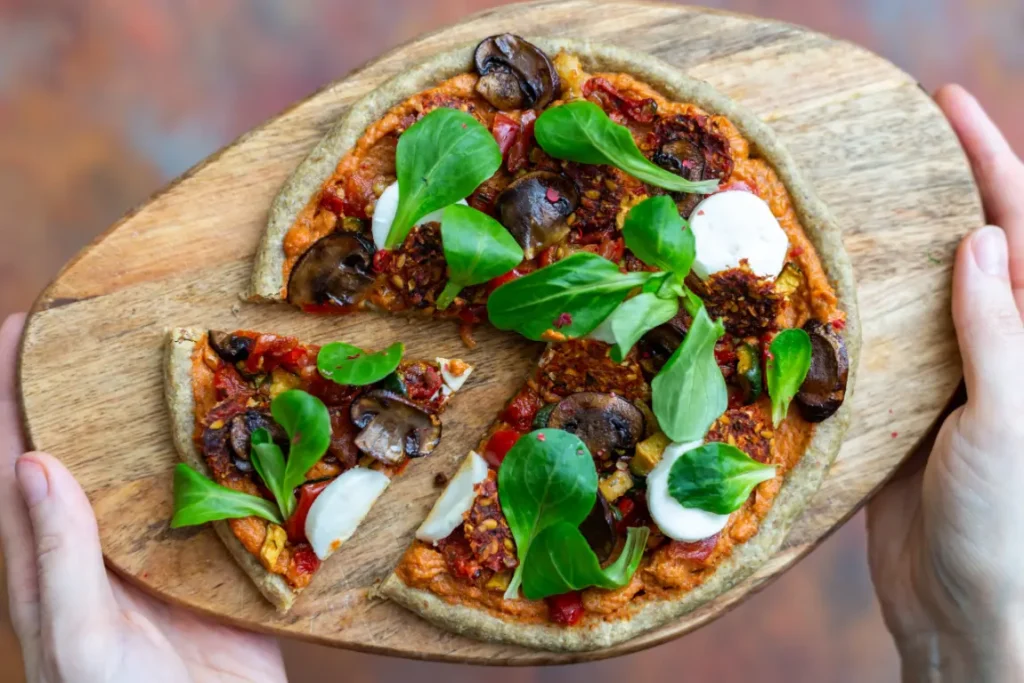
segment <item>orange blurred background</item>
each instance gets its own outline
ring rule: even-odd
[[[165,0],[0,0],[0,279],[0,317],[25,308],[68,258],[124,213],[173,178],[238,135],[362,63],[408,39],[503,2],[493,0]],[[548,669],[481,670],[477,667],[412,662],[289,643],[285,650],[292,682],[417,680],[459,683],[485,675],[491,683],[546,681],[599,683],[630,678],[732,681],[756,677],[759,683],[803,681],[898,681],[897,657],[881,621],[867,572],[862,515],[857,516],[788,574],[719,621],[676,642],[618,660]],[[864,45],[891,59],[930,89],[953,79],[974,90],[1020,151],[1024,141],[1024,2],[1009,0],[717,0],[711,6],[796,22]],[[0,618],[0,683],[22,681],[20,658],[3,609]]]

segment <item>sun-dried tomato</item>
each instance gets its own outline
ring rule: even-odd
[[[386,249],[382,249],[375,252],[373,258],[373,271],[379,273],[389,271],[393,258],[394,252]]]
[[[514,174],[525,166],[528,160],[529,150],[533,140],[533,132],[537,114],[532,110],[526,110],[521,116],[519,124],[519,130],[508,152],[506,164],[508,171]]]
[[[588,80],[584,85],[582,91],[584,97],[590,99],[596,99],[606,111],[611,108],[637,122],[646,124],[652,122],[657,111],[657,104],[653,98],[631,98],[624,95],[607,80],[600,77],[595,77]]]
[[[298,543],[306,541],[305,525],[309,510],[315,500],[330,482],[326,481],[306,483],[299,488],[299,499],[295,511],[285,524],[285,529],[290,540],[294,543]]]
[[[246,370],[251,373],[269,372],[275,368],[282,365],[287,369],[293,370],[304,365],[306,350],[302,348],[297,339],[290,337],[283,337],[275,335],[264,334],[258,336],[245,362]]]
[[[495,115],[491,132],[495,139],[504,158],[506,158],[520,132],[520,124],[514,119],[503,113],[500,112]]]
[[[465,536],[462,525],[458,525],[450,535],[437,543],[437,547],[444,557],[450,573],[457,578],[470,581],[478,579],[482,572],[482,568],[474,557],[468,541]]]
[[[320,564],[319,559],[308,544],[302,543],[296,546],[293,555],[293,561],[297,574],[304,575],[310,575],[316,572]]]
[[[598,254],[603,257],[617,264],[623,258],[624,252],[624,243],[622,238],[616,238],[602,242]]]
[[[666,549],[668,556],[674,561],[685,561],[699,564],[703,564],[710,556],[713,552],[719,540],[720,534],[716,533],[715,535],[695,542],[686,542],[674,541],[670,542]]]
[[[339,188],[333,185],[326,187],[320,198],[320,206],[325,209],[339,216],[345,215],[345,210],[344,197],[337,194]]]
[[[503,275],[494,278],[487,283],[488,293],[492,292],[500,286],[518,278],[525,274],[518,268],[516,268]]]
[[[521,392],[511,399],[501,415],[502,419],[519,432],[526,432],[530,430],[534,418],[543,403],[539,396],[529,388],[524,388]]]
[[[433,366],[423,362],[417,362],[404,369],[404,378],[408,397],[412,400],[426,400],[430,398],[441,388],[442,378],[440,374]]]
[[[499,430],[492,435],[488,441],[484,449],[483,457],[492,468],[498,469],[508,452],[521,436],[521,433],[513,430]]]
[[[575,591],[553,596],[544,599],[548,606],[550,621],[563,626],[571,626],[577,624],[582,618],[584,614],[584,608],[580,591]]]
[[[244,381],[235,367],[226,363],[222,363],[214,374],[213,385],[216,392],[217,399],[220,400],[230,396],[235,396],[244,392],[252,391],[248,384]]]

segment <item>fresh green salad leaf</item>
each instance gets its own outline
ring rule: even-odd
[[[396,168],[399,190],[399,200],[394,221],[386,240],[386,248],[393,249],[402,244],[417,220],[432,212],[446,207],[468,196],[482,183],[493,175],[501,165],[502,154],[492,134],[472,116],[456,109],[440,108],[432,111],[400,135],[396,150]]]
[[[622,231],[626,246],[644,263],[675,274],[682,278],[688,274],[695,257],[695,240],[685,221],[680,215],[674,201],[667,194],[648,198],[631,208],[626,216]]]
[[[522,436],[508,452],[498,472],[498,493],[502,508],[516,544],[520,564],[505,595],[510,598],[516,598],[522,578],[523,565],[529,555],[531,543],[544,529],[558,522],[564,522],[576,527],[585,519],[596,501],[598,479],[593,459],[583,442],[575,435],[559,429],[541,429]]]
[[[642,285],[656,274],[647,272],[622,273],[615,263],[591,253],[580,252],[500,286],[490,295],[487,304],[489,319],[499,329],[516,331],[531,340],[542,340],[549,331],[559,332],[567,338],[581,337],[593,331],[625,298],[631,290]]]
[[[445,310],[464,287],[482,283],[509,272],[523,260],[523,250],[504,226],[489,216],[468,206],[453,204],[444,209],[441,225],[442,244],[449,271],[449,280],[436,302],[437,309]]]
[[[727,409],[728,397],[726,383],[714,355],[715,342],[724,335],[724,327],[720,321],[712,321],[702,303],[697,308],[686,337],[651,383],[653,411],[662,430],[674,443],[702,440],[710,427]]]
[[[305,482],[305,474],[324,455],[330,443],[331,433],[331,424],[329,412],[320,399],[302,390],[293,389],[281,393],[271,401],[271,413],[274,420],[285,430],[290,440],[288,457],[281,485],[281,490],[290,492]]]
[[[775,476],[775,466],[759,463],[734,446],[725,443],[711,442],[685,452],[673,463],[668,476],[668,493],[684,507],[695,508],[718,514],[729,514],[743,505],[756,485]]]
[[[196,525],[218,520],[257,516],[274,523],[281,524],[282,519],[275,504],[265,499],[228,488],[214,482],[185,464],[178,464],[175,469],[173,482],[174,494],[174,513],[171,523],[171,528],[177,528]]]
[[[317,357],[318,372],[324,377],[342,385],[365,386],[380,381],[395,371],[399,364],[404,352],[404,345],[398,341],[386,349],[375,353],[369,353],[355,346],[341,342],[334,342],[322,346]]]
[[[613,122],[599,106],[586,100],[578,100],[547,109],[536,121],[534,131],[538,144],[552,157],[593,165],[611,165],[643,181],[672,191],[705,194],[713,193],[719,184],[717,180],[695,182],[685,179],[654,164],[641,153],[628,128]]]
[[[616,363],[621,363],[632,347],[648,331],[672,319],[678,312],[679,307],[678,298],[674,296],[668,299],[662,298],[655,293],[643,292],[620,304],[603,323],[592,333],[592,337],[614,345],[609,355]]]
[[[621,553],[614,563],[602,569],[597,557],[578,528],[567,522],[559,522],[544,529],[534,540],[523,569],[522,590],[525,597],[534,600],[595,586],[607,589],[620,588],[628,584],[640,563],[650,532],[647,527],[632,527],[628,529],[626,542]]]
[[[286,463],[285,458],[279,446],[274,443],[269,432],[266,428],[261,428],[254,431],[251,436],[251,447],[250,458],[254,468],[274,497],[285,520],[293,514],[296,502],[293,489],[285,488],[285,477]]]
[[[770,343],[767,365],[767,383],[772,405],[773,424],[777,427],[787,415],[790,402],[799,390],[810,368],[812,349],[810,338],[806,331],[796,328],[783,330]]]

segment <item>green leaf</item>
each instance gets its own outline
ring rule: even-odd
[[[610,353],[612,359],[617,363],[621,363],[632,347],[648,331],[672,319],[678,312],[679,307],[678,298],[664,299],[654,293],[642,292],[619,305],[612,313],[590,336],[614,345]]]
[[[628,128],[613,122],[599,106],[586,100],[578,100],[547,109],[536,121],[534,131],[537,142],[552,157],[593,165],[605,164],[614,166],[647,183],[673,191],[704,194],[714,192],[718,185],[718,180],[692,182],[651,163],[639,150]]]
[[[650,533],[647,527],[628,528],[626,541],[622,551],[614,563],[602,569],[597,557],[578,528],[566,522],[559,522],[544,529],[533,542],[523,570],[522,587],[524,596],[532,601],[593,586],[609,589],[620,588],[628,584],[639,565]]]
[[[305,475],[309,470],[325,453],[330,443],[331,433],[331,424],[329,412],[321,400],[306,392],[299,390],[288,390],[275,397],[271,403],[271,412],[274,419],[286,432],[290,440],[289,450],[281,487],[285,491],[291,491],[305,482]]]
[[[440,108],[432,111],[405,131],[399,138],[396,150],[396,168],[399,190],[399,200],[395,217],[386,241],[386,248],[392,249],[402,245],[416,221],[429,213],[436,211],[467,197],[482,183],[497,171],[502,161],[501,151],[491,133],[471,115],[455,109]]]
[[[728,408],[728,395],[725,380],[714,356],[715,343],[725,333],[721,321],[712,322],[704,306],[700,305],[697,309],[686,337],[652,381],[652,409],[662,430],[674,443],[702,440],[710,427]]]
[[[291,517],[295,508],[295,498],[293,489],[285,488],[285,475],[286,465],[285,458],[279,446],[274,443],[269,432],[266,428],[261,428],[254,431],[251,436],[251,447],[250,458],[254,468],[274,497],[282,514],[285,519]]]
[[[523,569],[524,559],[528,557],[532,541],[544,529],[558,522],[564,522],[576,527],[585,519],[596,501],[597,487],[597,472],[591,455],[581,440],[572,433],[556,429],[541,429],[521,437],[508,452],[498,472],[498,493],[502,508],[517,546],[520,564],[505,595],[513,598],[517,595]]]
[[[317,357],[317,367],[322,376],[342,385],[365,386],[380,381],[396,370],[404,353],[404,345],[398,341],[381,352],[369,353],[355,346],[341,342],[333,342],[321,347]]]
[[[449,272],[449,280],[436,303],[437,309],[444,311],[463,287],[479,284],[509,272],[523,260],[524,255],[522,249],[509,232],[498,222],[489,216],[468,206],[453,204],[444,209],[441,225],[442,244]]]
[[[274,503],[262,498],[228,488],[214,482],[185,464],[178,464],[175,469],[173,481],[174,495],[174,514],[170,524],[172,528],[198,525],[212,521],[257,516],[274,523],[281,524],[282,519]]]
[[[644,263],[673,273],[682,278],[688,274],[695,257],[695,240],[685,221],[679,214],[675,203],[669,196],[661,195],[646,199],[633,207],[627,214],[622,231],[626,246]]]
[[[642,285],[656,274],[645,272],[622,273],[616,264],[589,252],[581,252],[500,286],[490,296],[487,303],[489,319],[499,329],[516,331],[531,340],[542,340],[546,331],[553,330],[571,338],[581,337],[593,331],[625,298],[632,289]]]
[[[791,400],[799,390],[810,368],[812,348],[809,336],[803,329],[786,329],[779,333],[770,344],[767,365],[767,377],[768,389],[772,404],[772,413],[774,426],[778,426],[786,417]]]
[[[775,466],[763,464],[751,458],[735,446],[716,442],[711,442],[685,452],[673,463],[668,476],[668,493],[684,507],[695,508],[718,514],[729,514],[743,505],[756,485],[775,476]]]

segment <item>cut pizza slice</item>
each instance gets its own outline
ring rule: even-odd
[[[459,360],[404,360],[401,343],[374,354],[347,344],[308,345],[290,337],[246,331],[231,332],[176,328],[170,334],[165,367],[165,389],[176,447],[184,463],[177,466],[174,479],[175,511],[172,527],[211,523],[233,556],[270,602],[286,612],[321,564],[350,537],[394,476],[398,476],[413,459],[431,454],[442,438],[440,416],[455,390],[465,381],[473,368]]]

